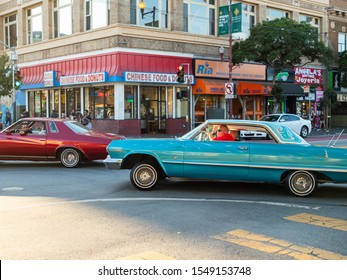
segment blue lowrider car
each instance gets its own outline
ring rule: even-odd
[[[180,138],[152,139],[131,139],[112,141],[107,148],[109,155],[104,161],[107,168],[114,169],[131,169],[130,180],[135,187],[140,190],[149,190],[155,187],[160,179],[171,177],[191,179],[241,181],[284,183],[293,195],[300,196],[308,196],[314,191],[318,183],[327,182],[347,183],[347,149],[311,145],[288,127],[283,124],[258,121],[236,120],[208,120]],[[243,139],[239,136],[235,141],[213,141],[210,136],[218,129],[220,125],[226,125],[230,131],[255,131],[261,133],[266,133],[267,137],[263,139]]]

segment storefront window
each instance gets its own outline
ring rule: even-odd
[[[59,113],[59,90],[49,90],[49,98],[50,102],[49,107],[50,116],[54,116]],[[55,113],[54,111],[55,114],[52,114],[54,109]]]
[[[125,86],[124,99],[124,119],[137,119],[137,103],[138,105],[137,98],[137,86]]]
[[[168,87],[167,90],[167,117],[169,118],[173,118],[173,87]]]
[[[79,112],[84,113],[82,112],[81,111],[81,98],[80,89],[78,88],[69,88],[71,89],[66,89],[66,100],[67,106],[66,111],[68,115],[67,116],[73,111],[76,113]]]
[[[67,114],[66,109],[66,93],[65,89],[62,89],[61,92],[60,96],[61,104],[61,117],[64,118],[68,115],[65,114]]]
[[[180,118],[187,117],[189,114],[189,102],[187,98],[184,98],[180,99],[176,99],[176,118]],[[187,88],[184,88],[176,87],[176,92],[185,91],[187,91]]]
[[[114,88],[109,86],[103,87],[95,87],[85,88],[85,109],[87,109],[93,118],[98,119],[114,119]]]
[[[47,92],[45,91],[32,91],[28,93],[29,103],[29,116],[40,117],[46,117],[47,115],[46,109],[47,101]]]

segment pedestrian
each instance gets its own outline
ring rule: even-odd
[[[10,124],[11,126],[12,118],[10,111],[7,110],[6,112],[5,119],[5,127],[9,126]]]
[[[88,110],[85,110],[84,113],[81,123],[89,129],[92,130],[92,126],[91,121],[92,119]]]
[[[29,113],[30,112],[26,111],[26,109],[24,109],[21,111],[20,118],[24,118],[29,117]]]
[[[74,109],[72,110],[71,111],[69,115],[69,117],[71,120],[75,120],[76,118],[76,114]]]
[[[58,118],[58,113],[53,109],[50,115],[51,118]]]

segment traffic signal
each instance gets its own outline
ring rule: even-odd
[[[179,83],[184,83],[184,69],[183,65],[179,65],[177,68],[177,80],[175,80]]]
[[[17,89],[21,86],[22,82],[22,79],[20,75],[20,71],[18,70],[16,71],[15,72],[15,86]]]

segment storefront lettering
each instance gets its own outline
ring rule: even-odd
[[[296,83],[307,84],[322,84],[322,69],[305,68],[297,67],[296,67],[294,68],[295,72],[295,81]]]
[[[106,78],[106,74],[105,72],[101,72],[99,73],[87,74],[71,76],[64,76],[60,77],[60,85],[83,84],[86,83],[102,82],[105,82]]]
[[[160,73],[153,73],[133,72],[125,72],[125,81],[128,82],[138,82],[159,83],[178,83],[176,82],[177,78],[177,74]],[[195,78],[191,75],[185,75],[185,82],[189,81],[189,83],[193,83]]]
[[[204,64],[198,64],[197,71],[198,74],[207,74],[212,75],[213,73],[213,68],[211,67],[209,67],[209,63],[204,62],[206,63]]]

